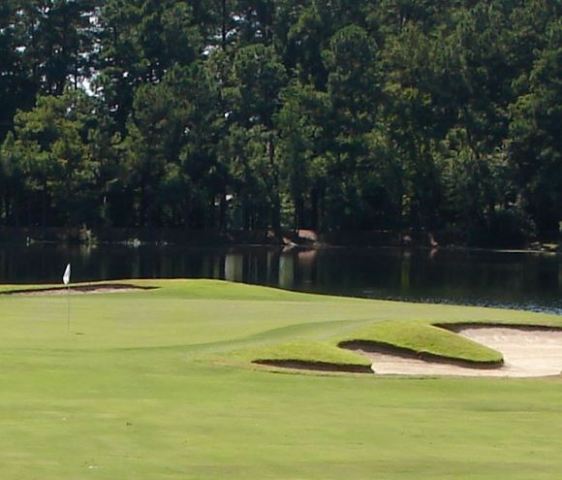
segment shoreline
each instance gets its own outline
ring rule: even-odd
[[[516,244],[509,246],[479,245],[471,245],[458,241],[440,241],[440,235],[418,238],[396,231],[367,231],[347,232],[343,235],[339,232],[318,233],[311,230],[283,231],[277,234],[271,230],[253,230],[249,231],[235,230],[223,232],[217,231],[162,228],[110,228],[98,229],[50,227],[44,228],[34,227],[26,228],[8,227],[2,226],[0,230],[0,245],[5,244],[29,245],[37,244],[80,245],[120,245],[129,247],[152,246],[221,247],[236,246],[259,247],[280,247],[288,250],[295,249],[307,249],[316,250],[336,248],[351,248],[356,249],[382,248],[412,250],[443,251],[511,253],[529,253],[555,255],[562,254],[562,243],[529,241],[527,246]]]

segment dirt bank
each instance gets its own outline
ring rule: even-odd
[[[77,294],[95,294],[106,293],[127,292],[143,290],[150,290],[158,287],[144,287],[127,284],[119,284],[109,283],[107,284],[83,285],[76,285],[68,288],[64,287],[56,287],[33,289],[24,289],[12,290],[4,292],[0,292],[0,295],[35,296]]]
[[[323,362],[318,362],[295,360],[256,360],[251,363],[259,365],[282,368],[312,371],[338,372],[359,373],[372,373],[371,368],[367,366],[344,364],[338,364]]]

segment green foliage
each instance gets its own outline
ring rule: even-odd
[[[68,91],[60,97],[51,96],[39,97],[36,108],[28,112],[19,112],[15,118],[15,140],[11,135],[6,139],[3,149],[3,156],[7,161],[7,169],[16,182],[20,182],[26,196],[28,223],[38,222],[43,225],[79,225],[92,218],[90,209],[96,206],[97,201],[95,189],[100,165],[91,155],[88,140],[94,106],[94,102],[81,91]]]
[[[562,139],[560,133],[560,127],[562,120],[562,85],[559,74],[562,70],[562,21],[552,21],[546,34],[547,47],[540,54],[526,80],[522,95],[511,105],[510,142],[511,159],[522,186],[522,192],[531,214],[537,222],[540,229],[552,232],[558,229],[558,215],[554,212],[562,203],[562,177],[559,172],[562,161]]]
[[[376,2],[349,0],[194,0],[108,0],[63,1],[5,0],[0,7],[0,165],[0,224],[17,225],[165,226],[217,229],[244,228],[384,229],[453,231],[468,243],[512,244],[525,242],[534,236],[557,237],[562,207],[560,124],[561,6],[549,1],[446,2],[387,0]],[[90,105],[79,119],[70,119],[62,106],[72,104],[71,95]],[[61,197],[69,195],[76,199],[63,207]],[[59,177],[72,170],[71,180]]]

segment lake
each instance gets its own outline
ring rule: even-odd
[[[72,262],[74,282],[134,278],[218,278],[303,291],[362,297],[509,307],[562,313],[562,256],[553,254],[464,250],[406,250],[398,248],[324,248],[316,250],[295,249],[287,251],[277,247],[248,246],[217,248],[201,248],[170,246],[146,246],[134,247],[103,245],[93,247],[34,244],[28,246],[0,245],[0,283],[59,283],[66,263]]]

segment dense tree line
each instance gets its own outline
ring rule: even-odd
[[[0,224],[18,226],[165,226],[214,229],[239,228],[274,228],[435,230],[462,232],[468,241],[558,235],[562,209],[562,5],[555,0],[1,0],[0,13]]]

